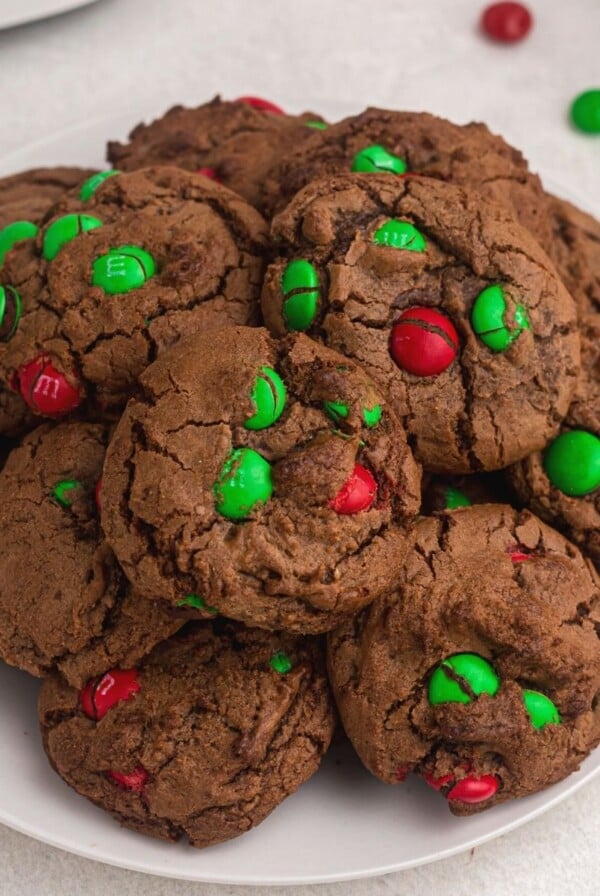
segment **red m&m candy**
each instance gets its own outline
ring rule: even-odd
[[[123,789],[133,792],[141,793],[147,781],[149,776],[147,772],[142,766],[137,766],[133,772],[127,774],[114,770],[107,770],[106,776]]]
[[[377,484],[371,473],[362,465],[356,464],[351,475],[330,503],[330,507],[339,514],[346,515],[357,513],[371,508],[375,500],[377,492]]]
[[[447,795],[448,801],[458,801],[469,804],[473,804],[485,801],[491,798],[497,792],[499,785],[499,781],[494,775],[484,775],[480,777],[468,776],[457,782]]]
[[[243,103],[248,105],[257,110],[279,115],[283,115],[285,114],[283,109],[270,101],[256,96],[243,96],[238,98],[235,102]]]
[[[66,376],[54,367],[49,357],[45,355],[41,355],[20,367],[18,373],[19,390],[23,399],[33,412],[48,417],[59,417],[67,414],[75,409],[80,403],[82,399],[82,393],[79,387],[71,383]]]
[[[109,710],[120,701],[127,700],[134,694],[140,691],[140,685],[137,678],[137,673],[135,669],[124,670],[114,669],[97,678],[91,680],[80,692],[80,704],[86,715],[97,721],[103,718]]]
[[[434,309],[426,307],[413,307],[403,312],[392,328],[389,350],[394,361],[403,370],[411,374],[422,377],[438,375],[447,369],[457,356],[459,345],[458,333],[449,318]]]
[[[486,34],[495,40],[508,43],[522,40],[530,31],[532,24],[532,15],[526,6],[516,2],[498,2],[486,8],[483,13],[481,21],[481,27]]]

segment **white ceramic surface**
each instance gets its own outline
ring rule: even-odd
[[[98,2],[98,0],[0,0],[0,30],[45,18]]]
[[[581,770],[563,782],[533,797],[505,804],[468,819],[453,818],[440,796],[413,778],[397,788],[383,785],[369,775],[347,746],[332,750],[318,774],[295,795],[278,808],[262,825],[237,840],[199,852],[181,844],[174,846],[121,829],[110,817],[73,792],[51,771],[40,744],[35,706],[38,683],[25,674],[0,665],[0,822],[59,848],[106,863],[163,876],[206,882],[266,885],[329,882],[369,877],[428,863],[471,848],[528,821],[564,799],[600,771],[600,747],[583,764]],[[102,166],[105,136],[124,137],[137,115],[109,122],[100,120],[63,132],[0,160],[0,175],[31,166],[60,163]],[[559,186],[550,185],[555,192],[579,201]],[[336,108],[338,116],[347,112]]]

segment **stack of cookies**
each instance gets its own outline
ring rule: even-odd
[[[544,190],[521,154],[481,124],[458,126],[427,114],[371,109],[330,126],[317,115],[288,116],[270,102],[248,97],[171,110],[159,120],[133,129],[128,144],[108,143],[109,170],[56,169],[25,172],[0,182],[0,425],[4,460],[0,481],[4,536],[0,548],[0,657],[43,680],[39,708],[44,745],[52,766],[71,786],[134,830],[203,847],[234,837],[255,825],[314,773],[330,744],[338,718],[365,766],[385,783],[398,784],[414,773],[440,792],[455,815],[466,815],[539,790],[566,777],[600,741],[600,275],[600,222]]]

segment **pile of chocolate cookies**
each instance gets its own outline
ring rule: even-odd
[[[268,101],[248,97],[171,110],[150,125],[137,125],[126,144],[108,143],[109,170],[37,169],[0,180],[0,428],[4,457],[0,478],[0,658],[44,680],[38,705],[44,745],[52,766],[75,789],[134,830],[204,848],[250,829],[317,770],[339,720],[367,769],[392,785],[414,773],[443,794],[452,812],[463,816],[539,790],[566,777],[600,741],[600,288],[600,222],[544,190],[520,153],[481,124],[458,126],[425,113],[370,110],[331,125],[313,113],[290,117]]]

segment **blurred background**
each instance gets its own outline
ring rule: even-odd
[[[384,3],[367,3],[362,0],[254,0],[97,0],[73,12],[0,32],[0,71],[4,88],[0,97],[0,162],[2,172],[17,168],[22,147],[68,129],[90,129],[88,157],[80,158],[80,135],[72,136],[71,158],[39,155],[38,162],[102,162],[101,135],[119,137],[138,120],[156,117],[174,103],[200,104],[220,92],[226,99],[249,93],[267,97],[292,112],[308,108],[335,119],[370,104],[434,112],[460,122],[482,120],[524,151],[534,168],[555,187],[562,186],[588,200],[600,202],[600,139],[576,132],[568,122],[568,106],[578,92],[600,84],[597,46],[600,33],[600,3],[596,0],[574,0],[570,4],[549,0],[528,3],[536,19],[530,35],[520,44],[499,45],[482,36],[477,25],[484,3],[477,0],[388,0]],[[1,0],[0,20],[35,14],[35,10],[77,4],[71,0]]]

